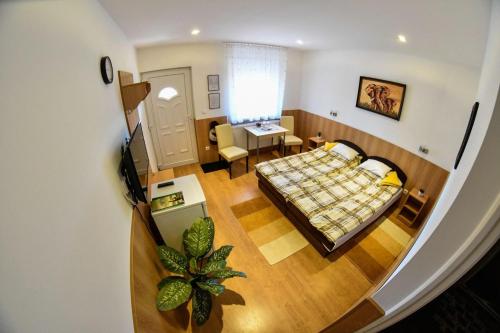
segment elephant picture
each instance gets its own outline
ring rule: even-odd
[[[356,106],[360,108],[380,114],[395,119],[399,121],[405,96],[406,85],[394,82],[378,79],[366,77],[360,77]]]

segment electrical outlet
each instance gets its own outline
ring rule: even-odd
[[[338,115],[338,112],[334,110],[330,110],[330,116],[335,117],[339,116]]]
[[[429,153],[429,149],[427,147],[423,146],[419,146],[419,151],[423,153],[423,154],[427,154]]]
[[[210,146],[205,146],[205,150],[208,151],[210,150]]]

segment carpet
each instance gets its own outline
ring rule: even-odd
[[[220,170],[227,169],[228,169],[229,166],[227,162],[228,161],[223,160],[219,161],[202,164],[201,167],[204,173],[208,173]]]
[[[259,196],[244,202],[231,206],[231,210],[251,239],[271,266],[283,260],[306,247],[309,243],[285,216],[270,202]]]

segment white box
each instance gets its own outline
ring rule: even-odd
[[[152,212],[153,218],[166,245],[179,251],[183,252],[183,234],[184,230],[189,229],[196,218],[208,216],[205,197],[203,191],[199,182],[195,175],[190,175],[172,179],[174,185],[158,188],[157,184],[153,184],[151,190],[151,199],[182,191],[185,203],[182,205],[158,211]]]

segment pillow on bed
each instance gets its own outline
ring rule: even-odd
[[[362,168],[372,172],[382,178],[386,177],[387,173],[392,170],[391,169],[391,168],[385,164],[377,160],[371,159],[369,159],[359,165],[359,168]]]
[[[398,177],[397,173],[395,171],[391,171],[387,173],[386,177],[381,180],[379,184],[380,185],[393,186],[400,187],[402,186],[402,182],[401,181]]]
[[[324,150],[327,151],[328,151],[338,144],[337,142],[325,142],[324,146]]]
[[[346,145],[341,143],[338,143],[330,150],[339,154],[349,161],[355,158],[358,154],[359,153],[355,150],[351,148]]]

